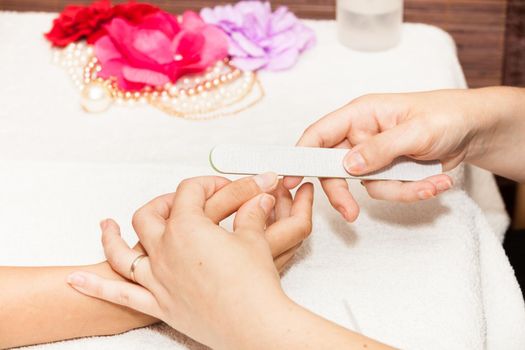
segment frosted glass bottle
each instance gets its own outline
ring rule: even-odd
[[[403,0],[337,0],[337,10],[336,14],[338,34],[339,41],[344,45],[357,50],[368,51],[378,51],[387,49],[395,46],[400,42],[403,12]]]

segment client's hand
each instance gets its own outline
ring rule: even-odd
[[[176,193],[157,198],[139,210],[134,217],[134,227],[148,256],[138,261],[133,275],[138,285],[121,281],[107,280],[86,272],[76,272],[68,279],[72,286],[83,293],[129,307],[163,320],[176,329],[205,344],[215,347],[227,347],[233,343],[240,344],[250,339],[250,331],[259,331],[258,327],[271,326],[263,323],[274,310],[286,310],[289,303],[280,286],[279,275],[275,265],[280,267],[279,256],[286,262],[294,248],[310,232],[313,191],[311,184],[305,184],[298,189],[293,203],[282,199],[280,207],[275,206],[275,222],[267,227],[267,223],[276,202],[273,196],[262,192],[242,205],[235,216],[233,233],[221,228],[217,223],[237,209],[228,202],[239,204],[235,196],[225,191],[230,181],[220,177],[201,177],[183,181],[179,186]],[[125,277],[130,277],[130,266],[137,256],[136,252],[130,249],[120,237],[117,224],[109,220],[103,223],[103,239],[105,252],[114,269]],[[256,317],[246,317],[252,312]]]
[[[471,144],[474,137],[493,125],[487,113],[482,90],[442,90],[422,93],[398,94],[383,94],[365,95],[354,100],[347,105],[329,114],[308,127],[298,142],[297,146],[333,148],[352,148],[345,158],[344,165],[349,174],[362,175],[386,166],[396,158],[403,155],[420,160],[441,160],[445,171],[452,169],[462,161],[472,149]],[[452,179],[443,173],[420,181],[412,182],[390,181],[363,181],[370,196],[379,199],[408,202],[428,199],[452,187]],[[350,192],[344,179],[321,179],[322,186],[332,205],[347,221],[353,221],[357,217],[359,209]],[[285,188],[293,188],[300,182],[300,178],[290,177],[284,179]]]
[[[281,272],[287,265],[303,242],[309,235],[311,231],[311,214],[303,211],[309,207],[311,212],[313,196],[300,196],[294,201],[289,190],[285,188],[275,173],[270,172],[233,181],[221,177],[221,185],[207,202],[204,211],[205,215],[217,224],[237,211],[244,203],[263,192],[273,195],[275,199],[275,205],[267,221],[268,228],[264,234],[270,246],[276,267]],[[175,193],[170,193],[158,197],[138,210],[134,215],[132,223],[136,233],[140,228],[143,216],[151,213],[152,210],[162,208],[166,211],[170,211]],[[140,253],[146,253],[140,241],[132,248]],[[116,230],[121,230],[113,220],[101,223],[111,225],[109,229],[116,226]],[[104,240],[106,236],[103,229],[102,241],[105,249],[107,245]],[[290,221],[294,224],[289,228]],[[291,210],[295,206],[295,211]]]

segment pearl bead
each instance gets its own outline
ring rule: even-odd
[[[81,105],[86,111],[94,113],[102,112],[108,109],[112,102],[111,98],[110,93],[107,88],[103,84],[92,82],[87,85],[84,88],[81,95]]]

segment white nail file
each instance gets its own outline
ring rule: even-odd
[[[241,174],[252,175],[271,171],[284,176],[292,176],[330,178],[344,178],[364,180],[389,180],[416,181],[442,173],[442,167],[440,161],[418,161],[404,157],[397,158],[391,165],[377,171],[361,176],[353,176],[347,173],[343,166],[343,160],[349,149],[337,149],[264,145],[225,144],[216,146],[210,153],[210,163],[218,172],[228,174]]]

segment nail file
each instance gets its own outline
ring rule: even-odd
[[[442,173],[442,167],[440,161],[418,161],[405,157],[396,158],[393,163],[386,167],[362,176],[353,176],[347,173],[343,166],[343,160],[349,149],[297,147],[266,145],[255,145],[225,144],[214,147],[210,153],[210,162],[214,169],[221,173],[251,175],[271,171],[283,176],[292,176],[330,178],[343,178],[365,180],[387,180],[416,181]]]

